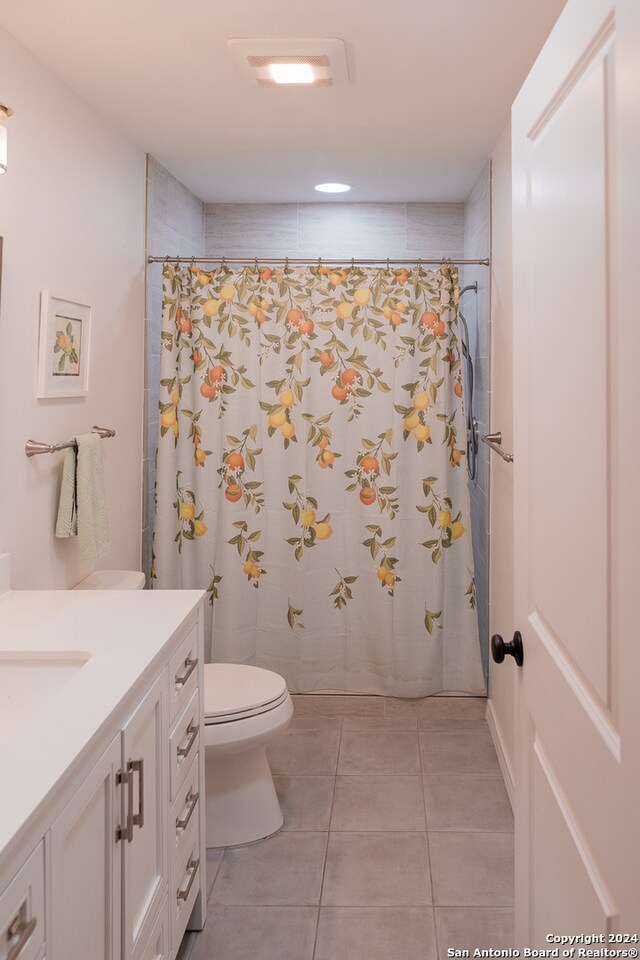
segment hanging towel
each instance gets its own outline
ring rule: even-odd
[[[56,527],[56,536],[63,537],[78,535],[80,546],[80,557],[84,560],[94,560],[108,555],[110,546],[109,528],[104,491],[101,452],[101,437],[96,433],[77,436],[77,451],[71,448],[68,452],[64,465],[58,517]]]
[[[77,461],[77,450],[74,446],[67,450],[65,457],[59,500],[58,512],[55,533],[57,538],[65,538],[77,535],[76,475]]]

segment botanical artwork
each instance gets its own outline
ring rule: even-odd
[[[55,339],[53,347],[52,364],[51,372],[53,376],[80,376],[80,349],[82,326],[82,320],[55,314]]]
[[[38,360],[37,397],[44,399],[67,397],[84,397],[88,394],[91,317],[91,306],[69,299],[63,299],[43,289],[41,296]]]
[[[456,306],[456,269],[332,267],[252,266],[206,271],[197,266],[165,265],[153,578],[156,588],[190,587],[208,590],[211,658],[215,660],[256,663],[284,674],[291,691],[326,690],[414,697],[442,691],[485,692],[477,635],[465,452],[462,370]],[[57,346],[66,364],[67,341]]]

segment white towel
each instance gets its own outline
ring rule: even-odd
[[[79,536],[80,556],[82,560],[94,560],[108,555],[110,546],[109,528],[104,491],[100,436],[96,433],[77,436],[77,451],[71,447],[65,459],[56,529],[56,537]]]
[[[76,479],[77,457],[77,450],[74,446],[66,451],[64,463],[55,533],[57,538],[65,538],[77,535]]]

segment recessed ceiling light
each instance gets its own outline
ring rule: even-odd
[[[315,186],[316,191],[327,193],[342,193],[351,190],[351,186],[343,183],[322,183]]]
[[[273,80],[277,84],[312,84],[314,81],[314,73],[312,67],[309,63],[273,63],[269,65],[269,71]]]

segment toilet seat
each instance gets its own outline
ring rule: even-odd
[[[217,663],[204,665],[204,704],[205,726],[227,723],[258,716],[274,710],[289,698],[286,682],[283,677],[269,670],[247,665]]]

